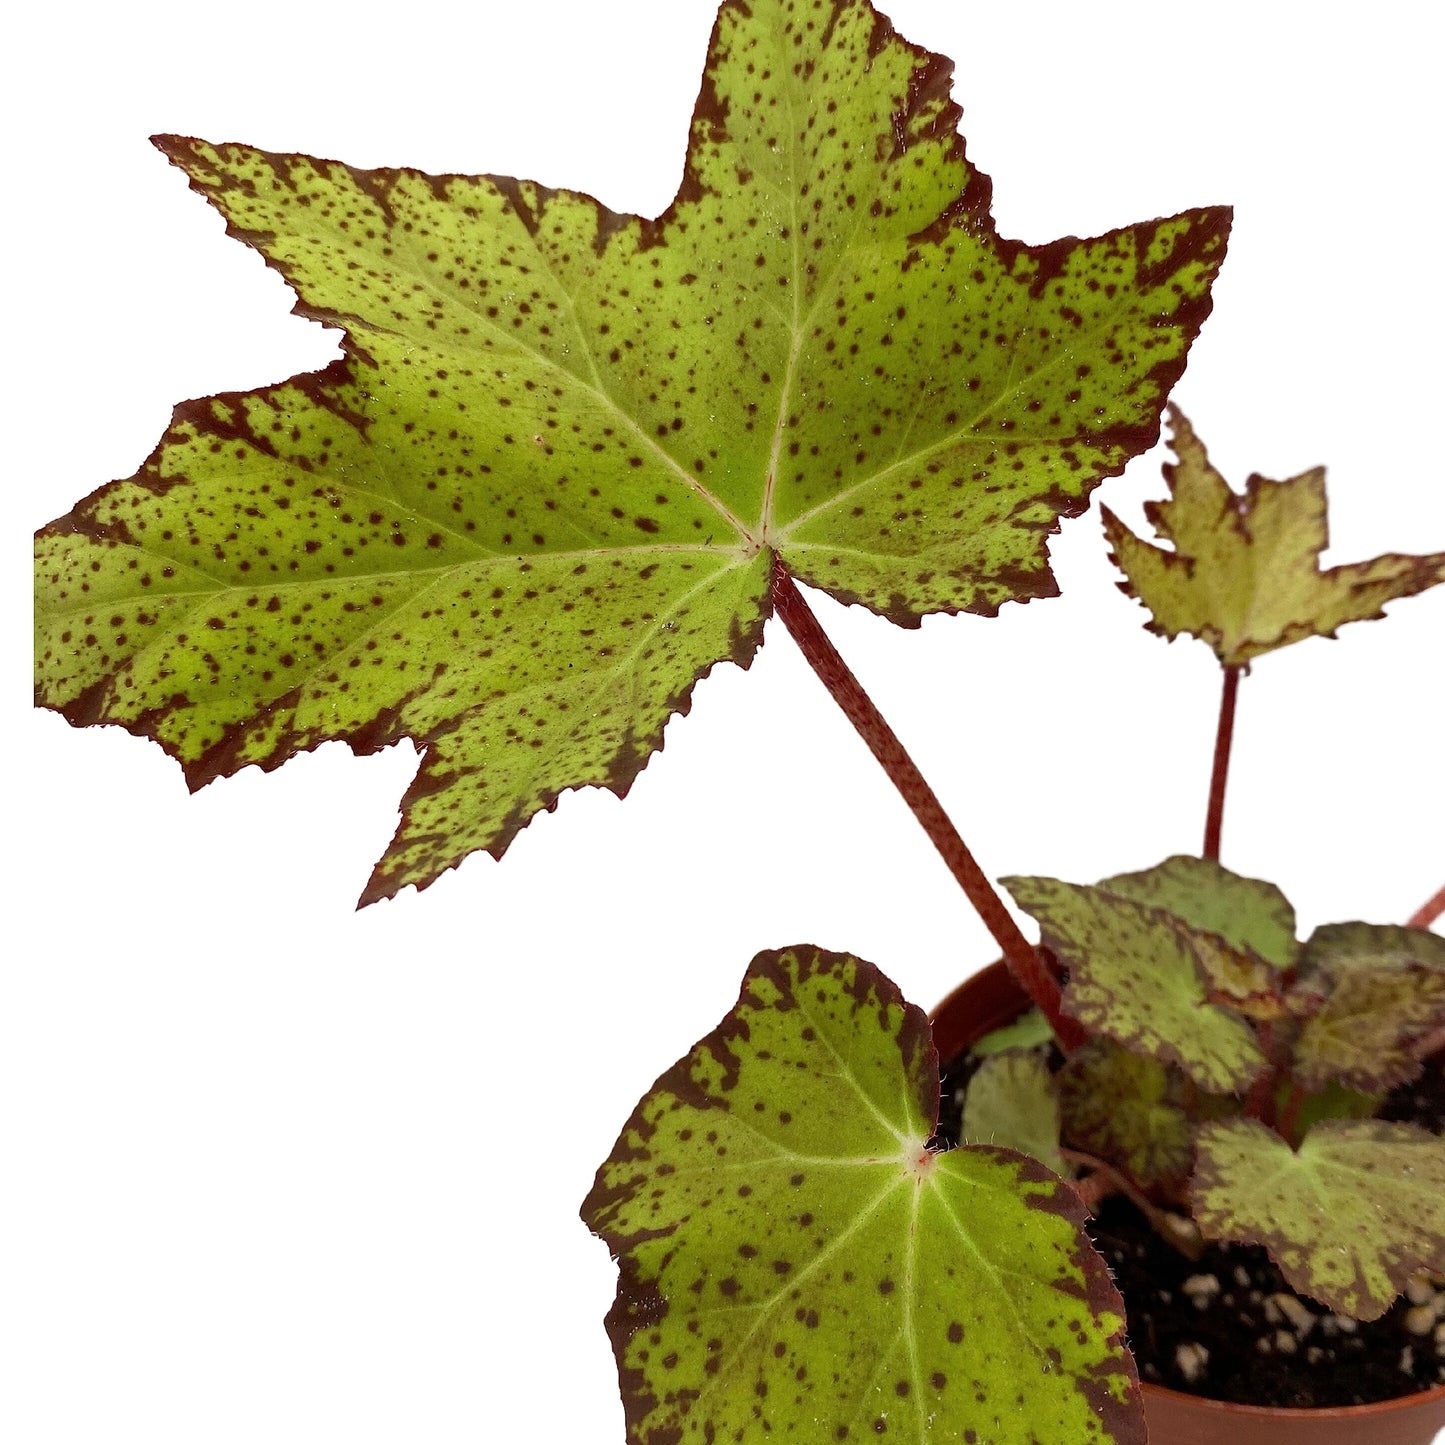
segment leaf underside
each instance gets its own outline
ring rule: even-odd
[[[1063,995],[1063,1010],[1095,1034],[1101,1034],[1136,1052],[1179,1067],[1210,1093],[1243,1093],[1267,1065],[1250,1025],[1230,1011],[1210,1001],[1210,982],[1186,925],[1171,913],[1104,890],[1040,877],[1014,877],[1001,880],[1021,907],[1040,923],[1043,942],[1070,971]]]
[[[1195,1218],[1207,1238],[1266,1246],[1293,1288],[1352,1318],[1369,1321],[1382,1315],[1417,1269],[1445,1270],[1445,1146],[1439,1138],[1416,1126],[1372,1120],[1322,1122],[1310,1130],[1297,1151],[1256,1120],[1236,1120],[1202,1126],[1197,1139],[1197,1170],[1191,1187]]]
[[[1143,1441],[1137,1386],[1122,1340],[1122,1304],[1081,1230],[1083,1214],[1072,1191],[1030,1158],[984,1146],[929,1153],[938,1100],[937,1060],[925,1020],[873,966],[801,946],[754,960],[735,1009],[643,1098],[583,1206],[583,1218],[618,1258],[621,1279],[608,1325],[617,1357],[630,1441],[860,1440],[884,1433],[949,1441]]]
[[[1367,562],[1322,569],[1319,558],[1328,544],[1327,509],[1323,468],[1278,483],[1252,474],[1242,495],[1235,493],[1212,465],[1186,417],[1170,407],[1176,464],[1163,467],[1171,498],[1146,505],[1146,515],[1166,549],[1142,541],[1104,508],[1105,530],[1114,558],[1127,579],[1119,587],[1150,610],[1149,629],[1171,640],[1186,632],[1208,643],[1224,666],[1244,666],[1260,655],[1311,636],[1332,636],[1346,622],[1380,618],[1385,603],[1421,592],[1445,580],[1445,553],[1422,555],[1387,554]]]
[[[1209,286],[1224,254],[1229,213],[1213,209],[1032,248],[997,236],[989,213],[990,184],[964,157],[946,61],[904,42],[864,0],[726,0],[717,19],[678,198],[657,221],[613,213],[586,195],[502,177],[428,176],[164,136],[156,142],[242,239],[295,288],[297,313],[344,329],[344,359],[317,375],[180,405],[162,442],[135,477],[100,490],[37,536],[37,699],[77,724],[114,723],[156,740],[182,763],[191,787],[340,738],[362,753],[410,736],[424,754],[396,835],[363,894],[363,903],[429,883],[475,849],[501,855],[518,830],[568,788],[596,784],[624,793],[701,677],[721,659],[748,665],[768,613],[772,565],[908,626],[934,611],[996,612],[1001,603],[1055,593],[1045,539],[1157,435],[1159,411],[1209,306]]]

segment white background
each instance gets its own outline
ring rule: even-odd
[[[643,1088],[727,1009],[753,951],[803,939],[869,956],[926,1006],[994,954],[943,867],[776,623],[751,673],[721,668],[624,803],[598,792],[569,795],[497,864],[478,856],[423,895],[352,912],[415,763],[409,746],[363,761],[333,743],[265,778],[253,769],[188,798],[178,768],[150,744],[26,711],[28,533],[144,459],[180,398],[271,382],[333,356],[335,335],[288,315],[289,295],[145,142],[161,129],[383,165],[525,174],[652,215],[671,199],[712,16],[711,0],[199,5],[142,0],[121,7],[28,7],[6,24],[7,469],[5,733],[9,950],[0,1002],[1,1436],[17,1445],[491,1442],[621,1445],[622,1418],[602,1322],[614,1271],[575,1215],[596,1166]],[[1230,477],[1330,465],[1336,560],[1444,547],[1437,40],[1415,7],[1375,2],[1348,28],[1316,5],[1004,4],[893,0],[902,33],[955,58],[971,158],[994,178],[1000,230],[1033,241],[1097,231],[1196,204],[1233,202],[1237,227],[1209,321],[1176,396]],[[1156,640],[1114,586],[1094,511],[1054,546],[1064,600],[1008,608],[999,620],[935,618],[913,633],[815,597],[818,612],[957,817],[989,873],[1044,872],[1084,881],[1198,847],[1219,677],[1205,648]],[[1400,922],[1445,880],[1440,682],[1445,588],[1372,623],[1265,658],[1243,685],[1224,861],[1281,882],[1306,926],[1347,916]],[[1158,450],[1102,490],[1127,519],[1160,490]]]

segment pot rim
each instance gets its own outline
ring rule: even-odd
[[[1445,1383],[1379,1401],[1349,1406],[1291,1407],[1242,1404],[1177,1390],[1141,1379],[1140,1386],[1144,1394],[1163,1397],[1183,1409],[1191,1409],[1225,1418],[1232,1416],[1303,1421],[1353,1420],[1435,1405],[1445,1400]],[[967,976],[928,1012],[931,1030],[944,1011],[960,1007],[970,984],[977,982],[982,986],[1004,984],[1018,994],[1023,1001],[1016,1013],[1022,1012],[1028,1000],[1001,958]],[[997,1025],[995,1016],[980,1016],[977,1038]],[[969,1032],[964,1029],[954,1031],[961,1036]],[[940,1058],[940,1066],[949,1060]]]

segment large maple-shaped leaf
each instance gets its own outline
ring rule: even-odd
[[[1439,1138],[1416,1126],[1372,1120],[1323,1122],[1310,1129],[1297,1151],[1258,1121],[1242,1119],[1203,1125],[1197,1137],[1197,1167],[1191,1189],[1196,1220],[1208,1238],[1265,1245],[1292,1286],[1342,1314],[1364,1320],[1380,1317],[1417,1269],[1445,1270],[1445,1146]]]
[[[1159,538],[1173,549],[1159,548],[1139,539],[1106,508],[1103,520],[1114,558],[1127,577],[1121,590],[1143,602],[1153,616],[1148,628],[1171,639],[1188,632],[1207,642],[1224,666],[1240,666],[1265,653],[1313,635],[1332,635],[1345,622],[1381,617],[1388,601],[1414,595],[1445,580],[1445,553],[1415,556],[1388,554],[1371,561],[1322,569],[1319,558],[1328,544],[1324,471],[1318,468],[1279,483],[1251,474],[1241,495],[1214,469],[1187,419],[1171,407],[1172,444],[1179,461],[1163,468],[1171,493],[1169,500],[1147,504],[1146,513]]]
[[[998,238],[989,215],[990,184],[964,157],[946,61],[904,42],[865,0],[726,0],[717,18],[678,199],[657,221],[613,213],[586,195],[516,180],[383,170],[170,137],[158,142],[194,185],[296,290],[298,313],[344,328],[344,361],[276,387],[182,404],[160,446],[134,477],[101,490],[38,536],[37,697],[78,723],[114,723],[155,739],[181,761],[192,787],[252,763],[268,768],[328,738],[367,752],[409,735],[424,753],[396,835],[363,900],[429,882],[477,848],[499,855],[528,819],[570,787],[599,783],[624,792],[701,676],[722,658],[747,664],[762,634],[773,565],[908,625],[931,611],[995,612],[1002,602],[1054,593],[1045,538],[1157,434],[1158,412],[1205,314],[1229,214],[1207,210],[1035,248]]]
[[[642,1098],[583,1206],[583,1218],[618,1258],[621,1278],[608,1325],[618,1363],[630,1441],[635,1445],[767,1439],[807,1442],[859,1441],[881,1435],[1013,1445],[1144,1440],[1136,1379],[1122,1341],[1123,1305],[1082,1231],[1083,1211],[1072,1190],[1031,1158],[980,1145],[937,1154],[926,1148],[938,1118],[938,1063],[926,1020],[874,967],[852,958],[799,947],[754,959],[734,1010]]]

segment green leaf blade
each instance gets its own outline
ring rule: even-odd
[[[793,463],[779,473],[779,555],[799,578],[911,626],[938,609],[994,615],[1003,601],[1057,595],[1045,541],[1063,518],[1081,514],[1094,487],[1157,439],[1157,413],[1208,310],[1208,290],[1224,252],[1229,218],[1220,211],[1200,211],[1086,240],[1031,249],[998,239],[987,216],[954,215],[948,227],[902,239],[897,251],[902,281],[885,303],[870,265],[851,275],[805,356],[804,393],[848,398],[834,414],[855,419],[819,445],[829,418],[824,407],[799,419],[796,443],[805,456],[816,446],[837,456],[830,482]],[[916,369],[866,365],[854,351],[860,336],[927,366],[922,394]]]
[[[1382,1094],[1419,1076],[1424,1063],[1415,1046],[1445,1025],[1445,971],[1408,964],[1346,972],[1330,991],[1320,1008],[1305,1022],[1293,1051],[1293,1073],[1303,1087],[1314,1092],[1333,1082],[1363,1094]]]
[[[1188,1174],[1193,1158],[1193,1137],[1190,1122],[1179,1102],[1168,1070],[1155,1059],[1131,1052],[1107,1039],[1094,1039],[1069,1056],[1058,1077],[1063,1131],[1071,1144],[1123,1168],[1131,1179],[1147,1188],[1179,1182]]]
[[[167,135],[155,142],[227,223],[295,288],[297,313],[343,329],[344,363],[276,387],[188,404],[147,467],[45,530],[37,557],[37,698],[80,722],[119,722],[181,757],[192,784],[340,737],[362,752],[410,736],[424,754],[398,833],[362,901],[427,884],[474,849],[501,854],[518,828],[572,786],[626,788],[699,678],[724,658],[746,664],[761,637],[773,559],[838,596],[913,626],[926,611],[981,610],[1053,592],[1045,538],[1157,434],[1158,412],[1206,313],[1230,218],[1218,209],[1031,248],[996,236],[988,183],[966,160],[946,61],[901,39],[868,3],[725,2],[719,10],[678,197],[656,221],[616,213],[584,194],[501,176],[425,175]],[[282,585],[290,638],[251,617]],[[144,558],[155,551],[166,580],[140,584]],[[603,699],[598,726],[581,725],[594,687]],[[566,563],[591,559],[592,576],[573,585]],[[199,645],[183,593],[214,637]]]
[[[1037,1163],[1006,1151],[970,1147],[935,1156],[924,1148],[936,1122],[937,1064],[925,1021],[874,968],[850,958],[801,947],[754,960],[736,1009],[643,1099],[583,1207],[583,1218],[620,1258],[619,1295],[609,1319],[632,1441],[742,1438],[763,1429],[781,1438],[842,1440],[889,1432],[952,1441],[966,1433],[1012,1445],[1035,1439],[1143,1441],[1137,1386],[1122,1346],[1122,1308],[1101,1263],[1079,1234],[1083,1215],[1073,1194]]]
[[[1131,1050],[1179,1067],[1212,1093],[1243,1093],[1268,1064],[1253,1032],[1243,1020],[1209,1001],[1204,970],[1185,927],[1170,914],[1094,887],[1075,885],[1051,878],[1014,877],[1001,880],[1020,906],[1040,923],[1043,942],[1070,971],[1062,1008],[1092,1032],[1105,1035]]]
[[[1387,602],[1420,593],[1445,580],[1445,552],[1414,556],[1388,554],[1367,562],[1322,569],[1319,558],[1328,541],[1324,471],[1318,468],[1280,483],[1251,475],[1243,494],[1236,494],[1214,467],[1187,419],[1171,407],[1172,443],[1179,461],[1164,467],[1170,498],[1145,508],[1159,538],[1172,544],[1172,551],[1142,541],[1105,508],[1104,526],[1114,559],[1126,576],[1120,588],[1143,603],[1152,615],[1147,627],[1171,640],[1186,632],[1208,643],[1224,666],[1244,666],[1265,653],[1312,636],[1331,636],[1348,621],[1379,619]]]
[[[1371,1120],[1322,1122],[1311,1128],[1297,1151],[1256,1120],[1236,1120],[1204,1125],[1197,1135],[1197,1169],[1191,1187],[1196,1221],[1208,1238],[1265,1245],[1293,1288],[1352,1318],[1369,1321],[1383,1314],[1416,1270],[1445,1268],[1445,1148],[1438,1137],[1416,1126]]]
[[[1300,966],[1302,979],[1320,973],[1337,979],[1351,972],[1414,966],[1445,972],[1445,938],[1429,930],[1398,925],[1376,925],[1359,921],[1319,926],[1307,940]]]
[[[1056,1175],[1067,1176],[1068,1170],[1060,1151],[1060,1102],[1053,1078],[1039,1053],[1013,1050],[987,1058],[968,1084],[962,1115],[962,1142],[1010,1148],[1037,1160]]]
[[[1150,869],[1118,875],[1102,880],[1098,886],[1107,891],[1171,913],[1195,931],[1215,934],[1233,949],[1255,955],[1277,971],[1291,968],[1299,953],[1294,909],[1278,887],[1262,880],[1246,878],[1223,868],[1217,861],[1188,855],[1177,855]]]
[[[37,683],[40,699],[79,722],[113,722],[156,740],[181,762],[192,788],[253,763],[268,770],[298,752],[337,737],[364,753],[410,735],[427,750],[396,839],[369,886],[365,901],[430,881],[476,848],[500,855],[526,819],[568,787],[599,783],[624,793],[699,678],[723,658],[747,664],[760,638],[770,581],[766,556],[648,535],[584,496],[570,519],[589,530],[547,551],[545,533],[522,539],[496,530],[519,524],[495,512],[428,514],[390,482],[390,459],[405,442],[406,424],[341,362],[325,373],[256,392],[183,405],[163,443],[136,478],[104,488],[37,538],[37,564],[48,583],[37,603]]]

